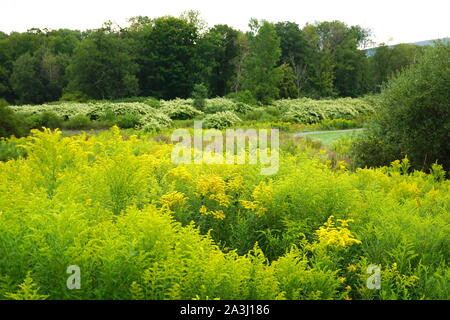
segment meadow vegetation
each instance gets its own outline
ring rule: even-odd
[[[370,38],[369,30],[337,21],[308,24],[302,28],[291,22],[274,23],[252,19],[247,34],[222,24],[207,29],[196,12],[188,12],[180,17],[133,17],[123,29],[109,22],[100,29],[85,31],[33,29],[25,33],[0,34],[0,299],[440,299],[449,299],[450,205],[450,103],[450,44],[437,43],[428,48],[405,45],[378,48],[369,56],[362,50]],[[260,145],[257,151],[280,155],[277,173],[262,176],[261,164],[176,164],[172,158],[174,129],[185,128],[189,134],[196,121],[203,121],[203,128],[221,129],[280,129],[280,150]],[[67,286],[68,266],[78,266],[81,271],[81,289],[71,291]],[[373,290],[366,284],[374,265],[381,269],[381,289]],[[366,131],[306,135],[304,132],[362,128]],[[251,152],[246,147],[237,150],[241,156]]]
[[[260,176],[258,165],[175,165],[169,156],[173,145],[159,135],[140,131],[124,131],[114,128],[95,135],[83,134],[64,138],[59,131],[33,131],[31,136],[7,141],[23,152],[0,164],[0,297],[6,299],[328,299],[448,299],[448,270],[450,185],[440,165],[434,165],[429,173],[411,170],[408,159],[393,162],[390,166],[373,169],[348,170],[346,162],[331,158],[325,150],[302,139],[289,136],[282,139],[280,171],[274,176]],[[368,265],[379,265],[382,271],[382,290],[369,290],[366,286]],[[77,264],[82,270],[81,290],[66,289],[67,267]]]

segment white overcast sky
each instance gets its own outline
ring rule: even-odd
[[[139,15],[154,17],[165,15],[177,15],[186,10],[198,10],[209,25],[226,24],[245,31],[250,18],[266,19],[272,22],[285,21],[295,21],[302,27],[308,22],[331,20],[340,20],[350,25],[358,24],[373,31],[375,43],[383,42],[391,44],[420,41],[446,37],[450,36],[450,0],[323,0],[224,0],[220,1],[206,0],[120,0],[0,0],[0,31],[6,32],[17,31],[23,32],[33,27],[54,29],[67,28],[82,30],[100,27],[104,21],[111,20],[121,25],[125,24],[127,18]]]

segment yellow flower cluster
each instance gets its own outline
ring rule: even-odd
[[[402,174],[407,174],[410,167],[411,166],[408,158],[406,156],[405,158],[400,161],[401,160],[396,160],[392,162],[391,161],[391,166],[389,169],[390,173],[392,174],[396,172],[397,174],[404,173]]]
[[[255,201],[240,200],[241,205],[246,209],[253,210],[257,210],[258,208],[258,203],[254,202]]]
[[[214,200],[220,205],[224,207],[228,207],[230,203],[230,197],[227,195],[223,193],[219,193],[215,194],[211,194],[209,197],[209,199]]]
[[[353,244],[359,244],[362,242],[355,238],[354,238],[350,231],[347,227],[349,222],[353,222],[352,218],[347,220],[337,219],[341,226],[335,226],[333,220],[334,216],[330,216],[324,226],[319,228],[315,233],[318,237],[319,243],[324,246],[330,246],[339,247],[343,248]]]
[[[212,200],[216,201],[219,205],[224,207],[228,207],[230,203],[230,197],[226,193],[226,188],[227,186],[223,178],[217,175],[203,175],[196,181],[196,193],[197,197],[201,198],[203,197]]]
[[[169,170],[169,174],[176,179],[181,180],[189,180],[193,177],[192,176],[184,166],[179,166]]]
[[[273,192],[272,179],[268,183],[262,182],[256,186],[252,193],[252,198],[253,196],[254,201],[240,200],[241,205],[246,209],[254,211],[258,214],[262,214],[268,211],[267,206],[269,204],[273,201]]]
[[[352,272],[358,271],[357,270],[357,266],[353,265],[349,265],[347,268],[347,271]]]
[[[175,191],[166,194],[162,196],[160,202],[161,200],[162,205],[168,207],[168,208],[172,208],[173,206],[182,205],[186,203],[187,199],[183,193]]]
[[[417,197],[421,192],[417,185],[417,183],[415,182],[409,183],[404,181],[399,183],[392,189],[391,194],[393,196],[400,199],[405,199],[411,197]]]
[[[210,215],[217,219],[221,220],[225,219],[225,216],[223,210],[216,210],[210,211],[205,207],[207,206],[202,205],[200,209],[199,208],[199,212],[205,215]]]
[[[216,194],[220,193],[224,194],[226,185],[224,181],[220,176],[216,175],[203,175],[201,176],[200,176],[196,183],[197,196],[199,197],[203,197],[208,195],[209,194]]]
[[[273,189],[272,180],[268,180],[270,181],[268,183],[262,182],[258,185],[257,185],[252,193],[252,195],[255,200],[255,201],[262,202],[271,202],[273,198]]]
[[[226,189],[231,192],[238,193],[244,190],[245,189],[244,184],[244,180],[242,176],[239,175],[228,181],[226,185]]]
[[[418,276],[414,275],[405,275],[400,273],[397,263],[393,263],[391,268],[387,270],[387,272],[385,276],[385,278],[391,279],[395,282],[397,286],[401,286],[405,288],[412,287],[414,287],[420,279]]]

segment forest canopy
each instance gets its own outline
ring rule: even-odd
[[[232,95],[242,95],[247,99],[267,103],[275,99],[306,97],[312,98],[357,97],[367,93],[378,92],[382,84],[392,76],[413,62],[421,54],[422,48],[414,45],[380,46],[370,57],[365,50],[371,42],[371,30],[357,25],[351,26],[339,21],[318,22],[302,26],[290,21],[274,23],[264,20],[250,19],[248,32],[244,32],[227,25],[216,25],[209,27],[196,11],[188,11],[178,17],[168,16],[153,18],[142,16],[130,18],[126,26],[119,26],[109,20],[100,29],[82,31],[63,29],[55,30],[34,28],[24,32],[0,33],[0,98],[11,104],[37,104],[51,101],[85,99],[112,99],[139,96],[149,96],[166,99],[190,97],[195,85],[205,85],[209,97]]]

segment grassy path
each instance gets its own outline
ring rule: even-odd
[[[338,133],[352,132],[359,131],[364,131],[367,129],[361,128],[359,129],[353,129],[337,130],[319,131],[304,132],[294,133],[294,135],[315,135],[319,134]]]
[[[356,136],[362,132],[367,129],[349,129],[347,130],[339,130],[325,131],[305,132],[295,133],[292,135],[297,136],[308,136],[314,139],[316,139],[321,140],[321,141],[324,145],[328,145],[332,143],[334,141],[340,138],[344,137],[348,137],[352,138]]]

